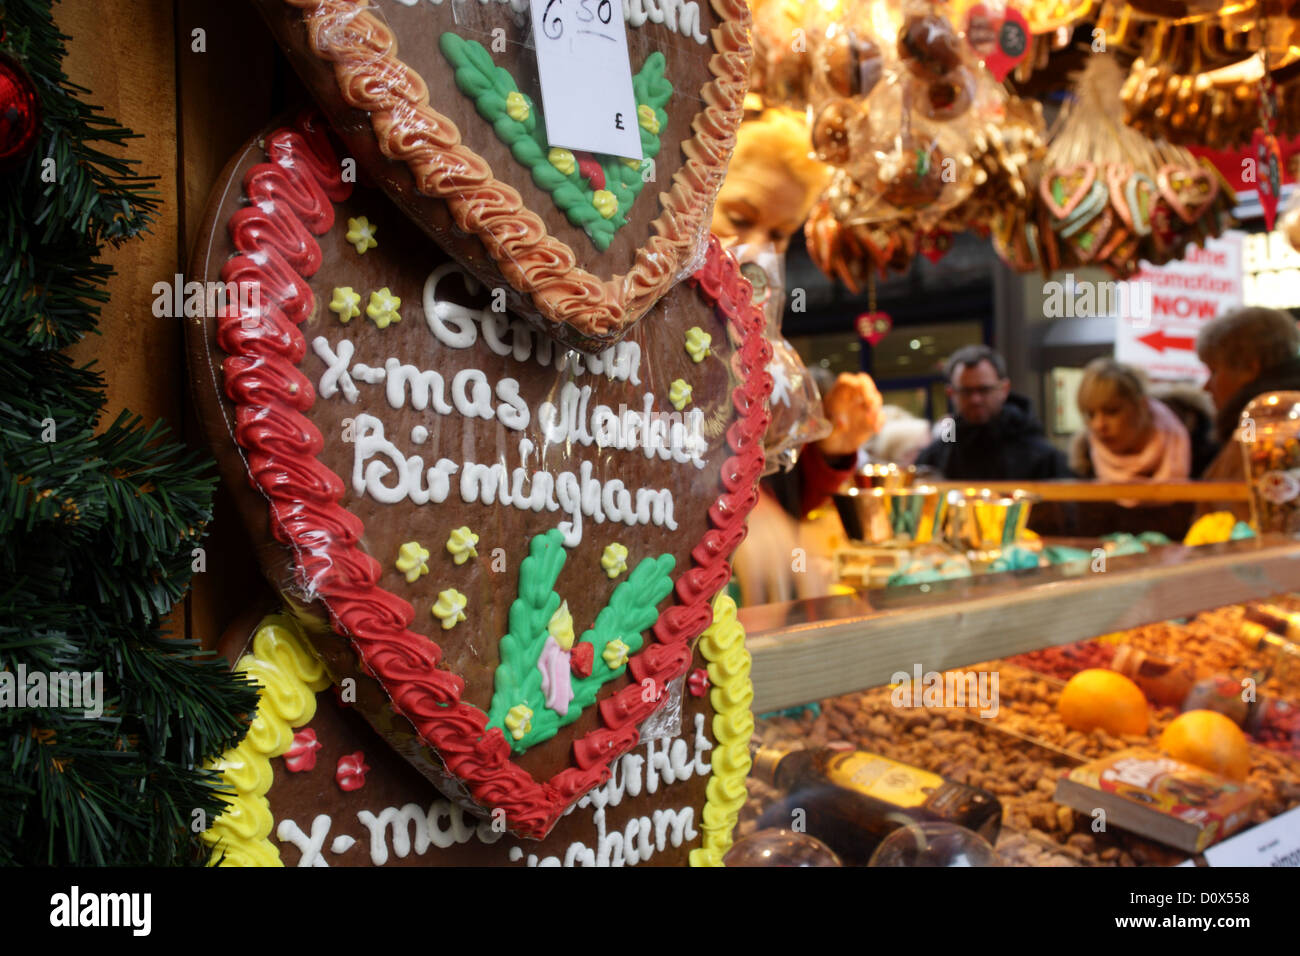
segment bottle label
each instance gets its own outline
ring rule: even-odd
[[[860,752],[833,757],[827,766],[827,776],[834,783],[900,807],[918,807],[924,805],[931,792],[943,786],[945,779],[935,774],[872,754]]]

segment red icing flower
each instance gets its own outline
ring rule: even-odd
[[[322,746],[318,741],[314,729],[308,728],[294,734],[292,746],[284,757],[285,763],[289,772],[300,772],[312,770],[316,764],[316,751],[320,750]]]
[[[364,755],[361,750],[339,758],[336,773],[336,781],[341,790],[349,792],[361,789],[365,783],[365,774],[371,769],[364,761]]]
[[[598,190],[606,188],[605,174],[601,165],[590,153],[580,152],[575,154],[578,160],[578,166],[580,174],[587,179],[593,189]]]
[[[704,695],[711,685],[706,671],[702,668],[697,668],[689,675],[688,682],[688,687],[693,696],[699,697]]]
[[[572,673],[579,678],[585,678],[591,676],[594,659],[594,648],[592,644],[580,641],[573,646],[570,657],[570,665]]]

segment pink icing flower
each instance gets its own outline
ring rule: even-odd
[[[285,763],[289,772],[302,772],[312,770],[316,764],[316,752],[322,748],[313,729],[307,728],[294,734],[292,746],[284,757]]]
[[[361,789],[365,783],[365,775],[371,769],[364,761],[364,754],[361,750],[339,758],[336,773],[336,781],[341,790],[349,792]]]
[[[708,678],[707,673],[703,668],[696,668],[689,676],[687,683],[691,694],[697,697],[703,696],[710,686],[710,682]]]

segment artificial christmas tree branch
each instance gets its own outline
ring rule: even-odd
[[[106,243],[121,243],[145,231],[157,208],[150,181],[137,173],[132,160],[106,152],[131,140],[132,133],[81,100],[87,91],[69,83],[61,67],[68,38],[55,29],[48,0],[0,0],[0,52],[23,69],[40,96],[41,126],[32,151],[0,173],[0,654],[0,865],[169,865],[203,860],[194,831],[223,810],[218,777],[203,765],[239,740],[257,700],[254,688],[192,642],[167,637],[160,622],[186,593],[211,506],[214,481],[210,465],[167,438],[166,429],[124,413],[100,431],[105,382],[96,368],[77,368],[60,350],[96,329],[111,268],[95,260]]]

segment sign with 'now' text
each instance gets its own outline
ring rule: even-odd
[[[1242,233],[1229,231],[1219,238],[1207,240],[1204,248],[1189,245],[1184,259],[1156,267],[1143,261],[1139,273],[1131,281],[1148,286],[1150,314],[1120,314],[1117,319],[1115,354],[1117,360],[1144,369],[1150,378],[1159,380],[1186,379],[1202,382],[1209,374],[1196,355],[1196,338],[1202,326],[1225,311],[1241,306],[1243,300]]]

